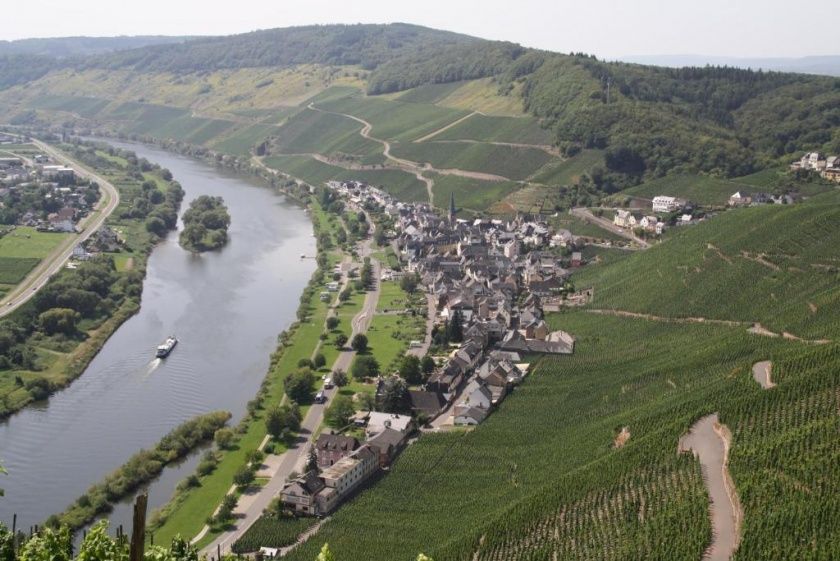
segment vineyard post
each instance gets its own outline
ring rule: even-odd
[[[144,555],[146,516],[146,512],[148,495],[142,492],[137,498],[134,506],[132,536],[130,547],[130,561],[143,561]]]

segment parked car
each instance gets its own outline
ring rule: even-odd
[[[315,403],[320,404],[324,404],[327,400],[326,396],[323,390],[317,393],[315,397]]]
[[[328,390],[334,388],[334,384],[331,378],[327,378],[324,382],[324,389]]]

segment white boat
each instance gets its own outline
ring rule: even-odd
[[[167,338],[165,342],[157,347],[156,352],[156,358],[166,358],[172,351],[178,342],[177,338],[174,335]]]

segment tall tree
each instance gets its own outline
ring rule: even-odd
[[[410,384],[414,385],[422,383],[422,376],[420,360],[417,356],[411,355],[407,355],[402,358],[399,369],[400,376]]]
[[[410,402],[407,383],[403,379],[398,376],[390,376],[384,381],[382,390],[380,405],[383,411],[389,413],[404,413],[410,411]]]

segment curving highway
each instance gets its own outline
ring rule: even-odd
[[[100,199],[94,211],[79,224],[84,226],[81,232],[70,237],[59,245],[51,254],[46,257],[12,290],[0,301],[0,318],[10,314],[31,299],[37,292],[55,274],[62,269],[77,245],[86,240],[99,229],[107,218],[119,204],[119,194],[116,188],[107,180],[46,143],[33,139],[30,143],[35,145],[43,152],[59,162],[73,167],[79,176],[95,181],[99,184],[101,191]]]

